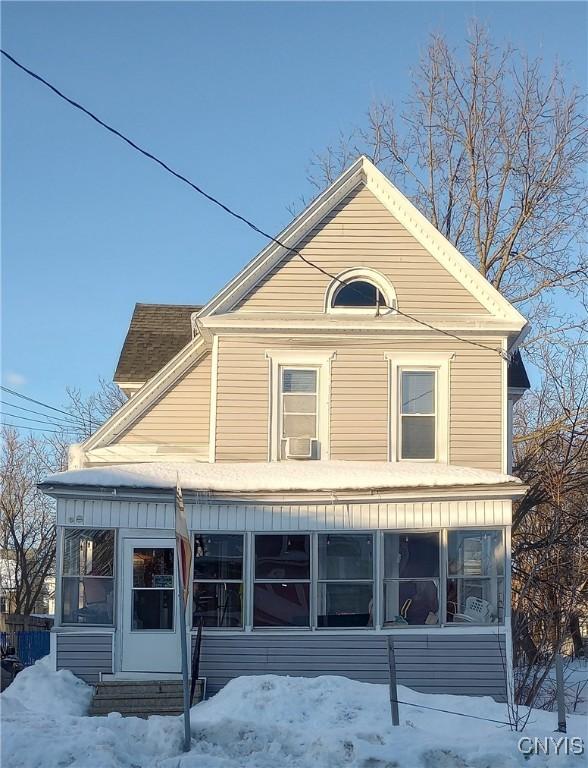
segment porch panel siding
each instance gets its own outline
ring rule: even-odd
[[[511,525],[511,500],[499,499],[482,500],[382,502],[364,503],[312,503],[288,504],[284,503],[248,504],[232,502],[219,503],[185,503],[189,529],[196,531],[268,531],[381,529],[388,530],[424,529],[448,527],[489,526]],[[57,508],[58,524],[68,526],[102,527],[168,530],[174,530],[174,506],[172,502],[120,501],[89,499],[59,499]]]
[[[359,188],[351,192],[296,245],[303,256],[335,276],[344,270],[364,266],[377,270],[388,278],[395,288],[400,309],[409,313],[433,312],[438,313],[488,315],[487,310],[404,228],[367,188]],[[275,311],[322,312],[330,278],[309,266],[296,256],[290,256],[283,259],[237,306],[237,310],[262,312]]]
[[[363,635],[351,633],[335,635],[287,633],[266,635],[249,633],[238,636],[203,635],[199,675],[207,679],[207,695],[212,695],[237,676],[271,674],[311,677],[322,675],[340,675],[363,682],[387,684],[389,676],[386,635]],[[504,702],[506,695],[506,660],[504,635],[414,635],[399,633],[394,635],[397,676],[398,683],[424,693],[446,693],[460,695],[487,695]]]
[[[209,354],[199,360],[197,364],[183,376],[127,430],[112,443],[119,443],[208,446],[209,436],[210,403],[211,389],[211,355]]]
[[[330,427],[330,459],[387,461],[390,421],[390,408],[388,388],[389,365],[384,353],[412,353],[415,349],[415,338],[410,336],[393,336],[388,339],[367,337],[359,341],[354,337],[335,336],[320,339],[283,337],[261,338],[239,336],[221,338],[219,348],[216,442],[216,461],[267,461],[268,454],[269,416],[270,407],[268,349],[313,350],[334,350],[336,354],[331,364]],[[418,346],[426,362],[427,352],[436,353],[445,352],[455,354],[450,365],[449,440],[449,463],[502,472],[502,383],[503,370],[502,359],[493,349],[483,350],[461,341],[438,336],[419,337]],[[500,348],[500,338],[479,337],[478,341],[490,347]]]
[[[57,669],[68,669],[86,682],[93,685],[99,682],[100,673],[113,673],[112,647],[113,639],[112,633],[88,633],[56,633],[56,651]]]

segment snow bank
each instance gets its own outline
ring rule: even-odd
[[[234,679],[214,698],[191,709],[192,749],[188,754],[181,753],[183,719],[154,717],[144,720],[113,715],[93,718],[63,714],[62,706],[55,705],[53,714],[41,715],[23,707],[20,712],[3,711],[3,761],[12,768],[192,768],[522,768],[530,763],[516,748],[519,736],[505,725],[432,711],[423,707],[446,709],[495,720],[507,720],[506,706],[490,699],[418,694],[407,688],[399,687],[400,711],[400,727],[391,727],[387,686],[358,683],[341,677],[295,678],[269,675]],[[562,766],[577,768],[586,765],[586,757],[543,755],[531,758],[531,765],[538,768]],[[534,711],[525,735],[553,736],[556,715]],[[568,718],[568,734],[585,736],[585,721],[577,716]]]
[[[20,710],[24,708],[32,712],[51,714],[58,717],[65,715],[84,715],[92,699],[93,689],[68,670],[54,671],[50,657],[46,656],[38,661],[32,666],[26,668],[16,676],[15,680],[0,697],[3,712],[7,710]]]
[[[437,463],[340,461],[314,462],[224,463],[172,462],[168,463],[158,462],[141,464],[121,465],[67,471],[48,476],[43,483],[48,485],[155,488],[174,489],[178,478],[184,490],[220,492],[340,491],[347,490],[380,490],[421,487],[443,487],[485,485],[521,484],[515,477],[490,471]]]

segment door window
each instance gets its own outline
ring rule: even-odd
[[[170,547],[161,548],[141,547],[133,549],[132,624],[132,631],[151,630],[174,630],[174,549]]]

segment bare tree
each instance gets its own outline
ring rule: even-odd
[[[13,611],[22,614],[30,614],[44,589],[46,577],[52,572],[55,548],[55,531],[54,508],[51,500],[37,489],[37,485],[51,468],[55,469],[51,448],[44,439],[31,436],[23,437],[13,428],[3,428],[0,452],[0,472],[2,483],[0,494],[0,548],[3,564],[2,573],[3,591],[10,593]]]
[[[512,559],[513,605],[513,635],[517,669],[517,693],[520,701],[532,706],[542,694],[554,657],[571,638],[573,642],[570,650],[579,656],[584,652],[578,637],[578,616],[588,614],[588,505],[588,363],[585,346],[557,352],[545,344],[543,367],[547,373],[540,388],[523,401],[517,413],[517,436],[515,440],[515,471],[529,486],[529,491],[517,506],[513,519]]]
[[[444,37],[434,34],[412,77],[411,98],[399,108],[382,100],[370,106],[365,122],[311,161],[310,180],[319,190],[332,181],[357,153],[365,153],[406,193],[440,231],[462,251],[488,280],[533,321],[539,335],[586,326],[585,316],[560,309],[561,291],[585,301],[588,275],[588,264],[583,246],[587,209],[585,164],[587,127],[583,96],[566,84],[559,66],[546,77],[541,60],[533,60],[511,47],[497,48],[483,26],[473,25],[465,56],[450,48]]]

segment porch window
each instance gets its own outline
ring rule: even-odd
[[[448,532],[447,578],[447,622],[459,623],[491,624],[503,621],[504,607],[504,562],[505,558],[503,534],[502,530],[462,530]]]
[[[253,614],[253,623],[255,627],[310,627],[310,536],[297,534],[278,535],[274,534],[255,535]]]
[[[426,533],[384,534],[384,627],[406,625],[434,625],[439,623],[439,594],[440,552],[439,533]]]
[[[62,581],[62,623],[70,624],[113,625],[114,586],[114,558],[115,536],[113,530],[99,529],[78,529],[68,528],[63,533]]]
[[[193,627],[197,627],[201,618],[204,626],[220,628],[239,628],[243,626],[243,564],[244,538],[242,534],[196,534],[194,538]]]
[[[319,534],[318,539],[318,599],[317,622],[318,627],[362,627],[373,626],[373,536],[369,534]]]
[[[281,375],[280,414],[281,420],[280,437],[281,459],[300,457],[317,458],[316,449],[318,437],[318,373],[317,369],[299,368],[281,368]]]
[[[400,387],[400,450],[402,459],[423,460],[436,460],[436,371],[431,371],[402,370],[401,374]]]

